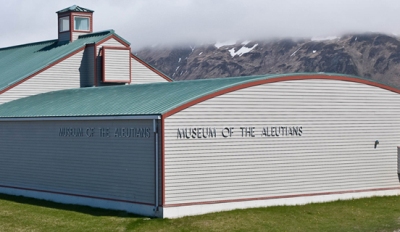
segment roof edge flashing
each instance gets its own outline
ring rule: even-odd
[[[123,115],[111,115],[107,116],[36,116],[28,117],[30,116],[24,117],[0,117],[0,121],[77,121],[108,120],[136,120],[157,119],[161,119],[161,115],[129,115],[131,116]]]

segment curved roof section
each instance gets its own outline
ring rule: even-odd
[[[85,88],[65,90],[41,94],[30,97],[20,99],[0,105],[0,117],[12,118],[17,117],[69,117],[92,116],[117,116],[140,115],[161,115],[167,117],[185,108],[211,98],[222,94],[240,89],[257,85],[282,81],[312,79],[332,79],[346,81],[357,82],[375,86],[399,93],[400,90],[390,87],[358,77],[334,74],[287,74],[285,75],[269,75],[242,77],[224,78],[174,82],[118,86]]]
[[[106,31],[88,34],[81,36],[76,40],[70,43],[59,43],[58,40],[52,40],[15,46],[4,48],[0,48],[0,92],[14,85],[52,64],[60,59],[81,49],[86,45],[96,43],[112,35],[120,37],[115,34],[113,30]]]

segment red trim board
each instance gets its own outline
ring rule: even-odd
[[[266,197],[250,198],[237,199],[225,200],[210,201],[198,202],[185,203],[177,204],[167,204],[162,207],[176,207],[183,206],[198,205],[211,204],[226,203],[239,202],[248,201],[263,200],[280,199],[284,198],[305,197],[316,196],[327,195],[340,194],[355,193],[368,192],[379,191],[396,190],[400,190],[400,187],[394,187],[390,188],[379,188],[373,189],[351,190],[346,191],[328,192],[312,193],[304,194],[293,194],[291,195],[273,196]]]
[[[98,45],[100,45],[106,42],[111,39],[114,39],[120,43],[121,43],[121,46],[125,46],[126,48],[130,48],[130,45],[125,42],[116,36],[115,35],[111,35],[107,37],[102,40],[98,41],[97,44]]]

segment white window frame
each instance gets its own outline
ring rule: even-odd
[[[80,16],[74,16],[74,30],[77,31],[90,31],[91,24],[90,22],[91,18],[90,17]],[[88,20],[88,28],[87,30],[77,29],[77,25],[76,20],[78,18],[84,18]]]
[[[65,32],[70,31],[70,17],[68,16],[64,16],[66,17],[60,17],[59,20],[59,32]],[[63,25],[64,20],[67,20],[68,24],[67,23],[67,28],[65,28],[63,27],[64,23]]]

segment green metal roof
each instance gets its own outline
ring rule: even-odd
[[[85,8],[75,5],[74,5],[72,6],[71,6],[56,12],[57,13],[72,12],[87,12],[91,13],[95,11]]]
[[[242,77],[207,79],[191,81],[186,81],[133,85],[102,87],[96,87],[65,90],[46,93],[20,99],[0,105],[0,117],[42,117],[87,116],[146,115],[161,115],[176,108],[192,101],[216,92],[243,84],[258,81],[276,78],[286,78],[292,76],[302,76],[306,75],[310,76],[322,74],[288,74],[284,75],[269,75]],[[323,74],[329,78],[330,75],[347,77],[365,80],[361,78],[337,74]]]
[[[87,34],[83,36],[79,36],[78,40],[68,43],[59,43],[58,40],[52,40],[4,48],[0,48],[0,91],[5,89],[28,77],[36,72],[41,70],[56,61],[82,48],[87,44],[97,43],[101,40],[106,38],[111,35],[119,36],[115,34],[113,30]]]

